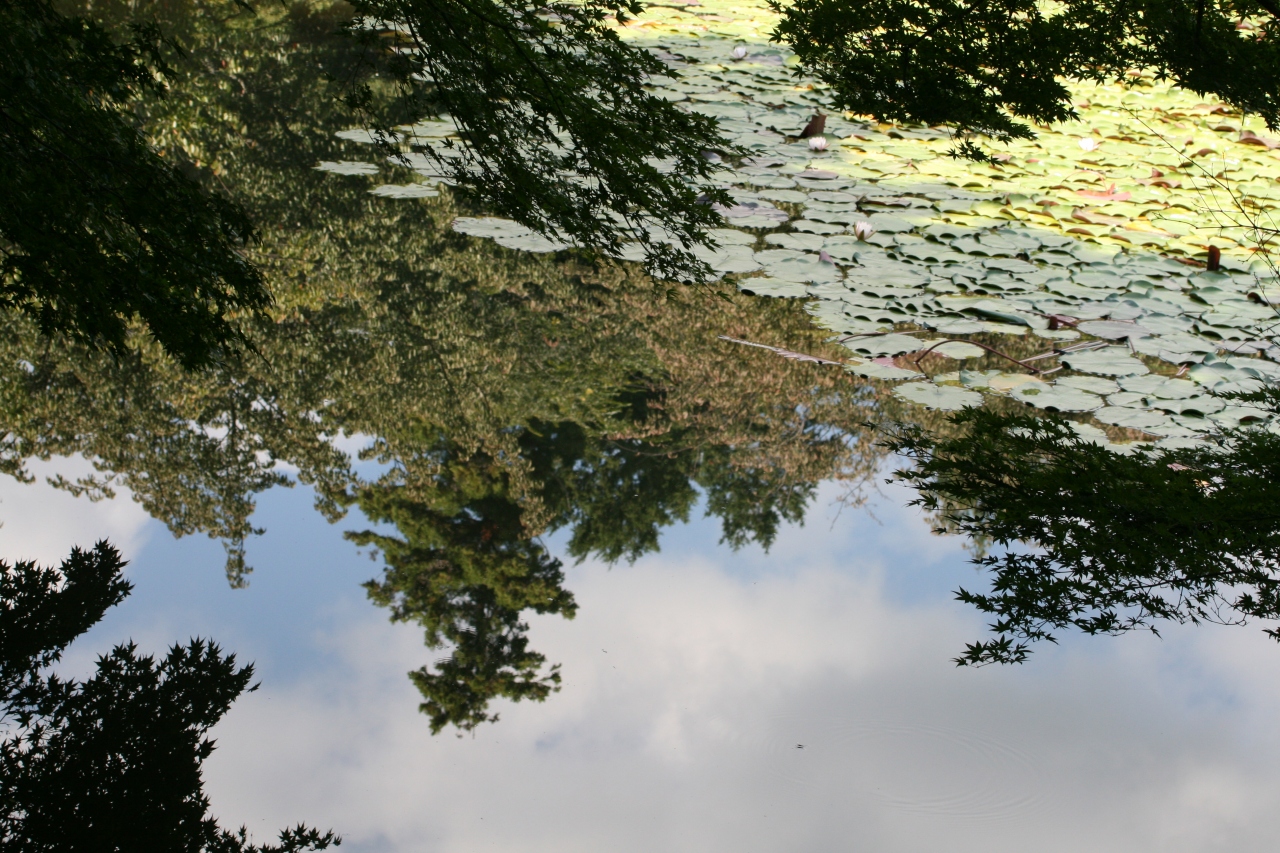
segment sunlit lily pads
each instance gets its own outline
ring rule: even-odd
[[[887,380],[921,376],[884,358],[928,346],[927,337],[900,334],[912,328],[945,336],[997,335],[1044,340],[1044,347],[1097,338],[1127,344],[1062,354],[1057,373],[962,371],[941,381],[1062,411],[1097,411],[1102,422],[1186,440],[1248,418],[1210,395],[1280,383],[1280,288],[1264,258],[1249,253],[1249,234],[1204,214],[1205,183],[1150,128],[1233,162],[1229,179],[1248,182],[1248,196],[1264,219],[1280,211],[1276,151],[1239,131],[1225,136],[1199,119],[1200,99],[1147,78],[1136,78],[1127,86],[1079,85],[1081,124],[1038,129],[1036,140],[1009,143],[998,169],[939,156],[951,143],[944,129],[880,124],[832,109],[823,89],[796,79],[797,57],[765,37],[778,18],[761,0],[705,0],[675,8],[653,7],[618,35],[655,51],[682,76],[652,81],[655,93],[717,118],[729,138],[753,152],[744,162],[725,158],[720,179],[734,198],[712,235],[719,247],[697,252],[720,275],[735,276],[738,288],[759,296],[804,299],[815,324],[844,336],[899,329],[899,334],[849,338],[844,344],[861,363],[853,371]],[[564,246],[499,219],[459,218],[456,229],[527,251],[550,251]],[[413,134],[443,156],[457,155],[440,141],[457,130],[448,118],[399,131],[406,141]],[[818,111],[826,114],[825,149],[792,139]],[[937,355],[976,360],[987,354],[971,343],[953,343],[935,349]],[[354,177],[377,173],[376,164],[343,161],[319,167]],[[405,148],[406,162],[425,175],[439,170],[431,156]],[[390,198],[408,198],[433,191],[385,186],[372,191]],[[1222,249],[1222,269],[1211,273],[1202,267],[1207,245]],[[1163,363],[1181,378],[1153,375],[1145,360]],[[1125,111],[1136,102],[1146,111],[1143,127]],[[631,243],[620,256],[639,260],[643,247]],[[345,141],[371,142],[361,131],[343,131]]]

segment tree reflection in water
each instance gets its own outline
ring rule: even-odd
[[[334,86],[351,48],[333,35],[343,7],[301,3],[248,21],[231,1],[193,4],[144,3],[189,49],[168,97],[140,106],[157,140],[195,173],[227,189],[250,210],[265,235],[255,250],[276,298],[271,323],[245,329],[257,352],[198,374],[185,372],[139,334],[127,356],[113,357],[44,339],[22,318],[4,316],[0,392],[8,430],[0,465],[22,477],[24,460],[79,452],[94,461],[98,476],[57,485],[96,498],[121,485],[177,535],[202,532],[225,543],[229,581],[246,583],[245,551],[257,494],[291,482],[281,463],[315,489],[318,511],[335,521],[354,505],[372,522],[393,525],[349,537],[382,553],[386,571],[366,585],[371,599],[398,620],[419,622],[429,647],[450,655],[411,674],[435,731],[451,724],[464,731],[493,718],[491,699],[542,699],[560,683],[557,668],[528,646],[524,612],[575,614],[560,563],[539,540],[548,531],[567,530],[569,556],[630,560],[657,548],[661,528],[686,519],[700,500],[721,523],[726,544],[770,543],[781,523],[799,521],[820,480],[842,479],[854,498],[882,457],[862,423],[896,403],[881,390],[856,387],[838,371],[788,363],[716,340],[721,333],[826,352],[817,332],[796,304],[696,292],[663,293],[634,269],[602,266],[569,252],[553,257],[518,254],[450,232],[451,217],[468,211],[451,198],[391,200],[368,195],[368,180],[332,177],[311,168],[320,159],[342,159],[344,118]],[[364,476],[332,439],[364,435],[382,473]],[[119,3],[93,5],[99,15],[126,12]]]

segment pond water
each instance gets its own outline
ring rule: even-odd
[[[298,821],[338,831],[351,851],[1260,850],[1278,831],[1280,652],[1257,628],[1171,626],[1110,639],[1066,632],[1019,667],[957,668],[952,661],[991,621],[953,595],[988,582],[971,561],[982,545],[935,532],[939,519],[915,507],[875,424],[911,423],[947,435],[949,412],[966,405],[1067,414],[1081,436],[1125,454],[1140,446],[1188,447],[1241,422],[1272,428],[1270,412],[1219,398],[1280,376],[1268,266],[1249,250],[1259,230],[1191,204],[1214,174],[1231,178],[1262,215],[1279,202],[1280,154],[1221,108],[1147,82],[1082,91],[1082,121],[1010,148],[998,167],[950,161],[941,132],[829,116],[826,147],[786,139],[823,105],[821,92],[791,78],[788,54],[768,41],[769,12],[756,3],[681,4],[655,8],[627,32],[686,74],[665,96],[716,115],[752,155],[724,177],[736,196],[709,262],[738,290],[661,292],[633,264],[605,265],[456,201],[425,161],[375,162],[360,130],[350,128],[319,73],[338,48],[305,19],[220,34],[176,16],[192,50],[233,51],[237,89],[214,74],[183,79],[151,118],[237,190],[264,231],[256,253],[277,295],[273,328],[254,331],[258,357],[198,375],[184,373],[147,346],[121,360],[43,341],[25,321],[5,316],[0,375],[7,439],[0,478],[0,555],[51,562],[105,537],[123,551],[135,592],[69,649],[60,671],[85,678],[100,653],[131,636],[148,653],[200,635],[254,663],[261,688],[240,698],[216,728],[204,786],[222,826],[246,825],[260,842]],[[1137,104],[1152,124],[1223,162],[1207,178],[1149,133],[1124,109]],[[1220,272],[1194,265],[1210,241],[1224,250]],[[435,145],[453,125],[418,127],[416,142]],[[282,43],[318,62],[281,61]],[[778,358],[778,348],[842,365]]]
[[[262,688],[241,698],[214,731],[219,747],[208,763],[206,789],[223,824],[245,823],[263,840],[294,820],[339,829],[350,850],[652,850],[1189,850],[1262,849],[1275,827],[1277,738],[1271,722],[1280,694],[1273,647],[1253,631],[1194,629],[1116,639],[1071,637],[1019,668],[956,669],[949,658],[983,630],[983,619],[950,600],[949,590],[975,578],[958,540],[933,537],[895,488],[863,510],[837,510],[838,489],[820,488],[803,525],[785,525],[769,553],[753,545],[735,553],[718,544],[719,525],[700,517],[665,531],[660,552],[614,568],[590,558],[565,575],[580,608],[576,618],[530,617],[530,642],[563,668],[563,689],[542,703],[497,704],[502,718],[463,737],[432,735],[407,674],[441,654],[424,648],[419,627],[392,623],[368,603],[358,584],[379,574],[340,534],[315,514],[305,491],[273,491],[254,516],[269,529],[248,551],[258,570],[248,589],[230,590],[222,578],[223,550],[205,539],[177,539],[126,502],[87,504],[43,486],[6,487],[4,551],[54,558],[88,536],[109,536],[129,551],[136,592],[72,648],[64,669],[87,676],[94,654],[129,636],[151,651],[190,635],[212,636],[257,666]],[[551,537],[551,551],[564,553],[564,537]]]

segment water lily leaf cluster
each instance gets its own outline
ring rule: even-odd
[[[782,16],[777,29],[815,76],[830,86],[839,107],[885,119],[952,125],[962,133],[978,132],[1001,139],[1034,137],[1027,120],[1044,125],[1076,116],[1070,81],[1104,83],[1123,79],[1133,69],[1148,69],[1155,77],[1204,96],[1211,94],[1236,107],[1261,116],[1272,130],[1280,124],[1280,39],[1274,30],[1280,7],[1271,0],[1201,0],[1197,2],[1126,3],[1113,0],[1058,0],[1049,4],[1028,0],[798,0],[784,4],[774,0],[770,6]]]
[[[348,31],[365,43],[380,75],[394,81],[396,95],[383,110],[371,86],[352,93],[347,102],[363,111],[373,130],[368,139],[403,163],[410,154],[429,176],[446,178],[460,192],[514,220],[555,245],[569,242],[619,255],[625,234],[643,245],[642,257],[651,273],[660,279],[703,280],[707,269],[689,250],[706,242],[706,231],[719,217],[698,198],[722,199],[719,189],[708,181],[717,167],[702,152],[723,146],[714,118],[680,109],[653,91],[648,82],[672,73],[658,57],[619,38],[614,25],[641,11],[639,4],[610,0],[541,4],[487,0],[354,0],[356,16]],[[454,124],[457,136],[443,132]]]
[[[695,250],[706,263],[753,295],[806,299],[808,312],[850,349],[850,368],[862,377],[930,383],[1014,399],[1047,412],[1071,412],[1099,425],[1138,431],[1172,444],[1197,440],[1226,426],[1270,420],[1269,413],[1250,406],[1217,405],[1212,395],[1255,388],[1280,377],[1280,350],[1275,344],[1277,286],[1268,257],[1258,252],[1280,199],[1280,147],[1229,107],[1139,75],[1120,84],[1082,84],[1071,89],[1078,119],[1008,145],[998,161],[983,165],[944,156],[955,141],[944,128],[879,122],[839,111],[823,83],[796,74],[796,56],[765,39],[778,20],[758,3],[715,2],[653,9],[621,29],[624,37],[660,56],[680,76],[652,81],[654,91],[687,110],[713,117],[731,142],[749,153],[719,177],[732,202],[717,207],[725,226],[710,232],[718,245]],[[1038,383],[1017,392],[1007,380],[979,381],[971,371],[926,374],[902,356],[940,343],[985,335],[1014,342],[1043,341],[1035,368],[1006,364],[1012,374]],[[1174,405],[1169,399],[1122,386],[1151,372],[1181,375],[1194,403]],[[971,397],[903,387],[903,397],[944,409]],[[819,113],[831,145],[816,152],[798,134]],[[507,246],[539,250],[518,227],[491,225]],[[962,362],[980,355],[978,346],[933,350]],[[1208,271],[1204,260],[1211,245],[1221,252],[1221,269]],[[476,224],[460,220],[458,229],[477,234]]]

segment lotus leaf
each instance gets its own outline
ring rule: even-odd
[[[904,399],[930,408],[942,410],[958,410],[966,407],[981,405],[982,397],[979,393],[952,386],[940,386],[931,382],[906,382],[896,387],[893,393]]]
[[[1116,381],[1088,375],[1077,375],[1056,378],[1055,385],[1068,387],[1099,395],[1107,395],[1115,393],[1120,389]]]
[[[847,369],[852,373],[869,378],[888,381],[918,378],[920,373],[891,365],[881,364],[869,360],[860,364],[850,365]]]
[[[383,185],[370,190],[371,194],[394,199],[436,197],[440,194],[436,188],[423,184],[410,184],[408,185]]]
[[[1113,340],[1149,336],[1152,332],[1140,325],[1130,320],[1092,320],[1079,323],[1077,328],[1080,332],[1095,337]]]
[[[960,360],[984,356],[986,352],[978,346],[961,341],[950,341],[932,348],[932,353],[945,356],[949,358]]]
[[[352,176],[369,175],[376,174],[380,169],[376,164],[354,161],[321,161],[315,168],[319,170],[341,175]]]
[[[1100,397],[1072,387],[1042,383],[1024,383],[1010,390],[1010,396],[1035,407],[1051,411],[1068,412],[1086,412],[1101,408],[1105,401]]]
[[[1127,348],[1113,348],[1102,350],[1092,350],[1064,355],[1061,360],[1068,366],[1081,372],[1107,376],[1125,376],[1149,373],[1149,368],[1130,353]]]
[[[1030,374],[1010,373],[1000,373],[987,379],[987,387],[996,392],[1007,393],[1027,383],[1036,383],[1036,387],[1044,387],[1048,385],[1043,380]]]
[[[908,335],[894,334],[863,338],[846,342],[845,346],[856,352],[876,356],[890,356],[915,351],[927,346],[929,342],[923,342],[918,338]]]
[[[1143,409],[1108,406],[1093,412],[1094,418],[1100,422],[1142,431],[1157,435],[1166,435],[1173,424],[1166,416],[1161,413]]]

